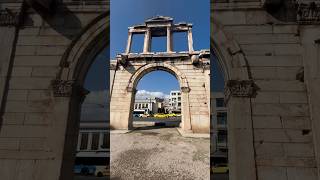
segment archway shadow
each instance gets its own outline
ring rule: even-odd
[[[34,9],[48,25],[58,33],[70,40],[71,40],[75,37],[77,33],[74,33],[74,31],[78,31],[79,33],[82,29],[82,25],[81,22],[77,16],[71,11],[70,11],[66,5],[58,1],[53,1],[50,5],[50,10],[45,9],[40,5],[38,3],[34,3],[31,5],[29,5],[29,7]],[[27,16],[25,16],[25,24],[28,25],[28,24],[33,25],[34,22]],[[67,29],[72,29],[71,31]]]

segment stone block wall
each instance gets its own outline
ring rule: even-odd
[[[74,2],[60,4],[57,8],[58,13],[50,16],[43,16],[31,8],[24,6],[20,3],[10,2],[0,2],[0,9],[8,8],[14,12],[21,13],[22,18],[17,26],[0,26],[1,38],[1,50],[5,51],[6,55],[1,57],[0,65],[1,73],[1,81],[0,94],[3,101],[1,105],[2,110],[1,114],[0,133],[0,179],[7,180],[54,180],[68,178],[60,176],[63,162],[63,154],[65,152],[65,137],[69,134],[76,136],[77,127],[72,128],[74,132],[67,130],[67,122],[69,114],[69,97],[55,97],[53,92],[52,81],[59,77],[61,69],[61,62],[66,51],[75,39],[84,31],[85,27],[97,17],[108,10],[107,1],[89,5],[85,5]],[[71,175],[72,171],[65,174]]]
[[[217,1],[212,2],[212,44],[224,69],[226,80],[234,80],[238,82],[228,98],[228,105],[230,178],[238,180],[274,179],[293,180],[297,179],[314,180],[319,178],[320,121],[319,70],[319,37],[320,39],[319,22],[285,22],[268,13],[263,6],[264,1],[252,0]],[[74,47],[78,36],[95,25],[94,19],[108,10],[107,1],[94,1],[90,3],[83,1],[67,1],[59,6],[57,15],[49,17],[42,16],[30,8],[23,7],[21,1],[1,1],[1,11],[8,8],[14,12],[20,12],[24,14],[19,26],[10,18],[0,24],[0,64],[1,74],[0,89],[1,111],[0,134],[0,169],[1,179],[16,180],[70,179],[59,174],[68,174],[61,171],[64,152],[74,145],[65,143],[65,137],[77,136],[75,124],[68,124],[70,114],[75,116],[76,112],[69,110],[70,96],[55,97],[51,81],[59,76],[68,77],[76,71],[77,61],[62,61],[69,48]],[[206,125],[210,121],[204,117],[208,112],[208,89],[207,70],[194,69],[188,60],[175,63],[185,74],[190,87],[189,97],[190,103],[190,115],[192,128],[198,132],[207,131]],[[248,90],[247,82],[254,84],[259,88],[255,97]],[[127,78],[133,70],[118,72]],[[114,87],[113,92],[118,87],[129,82],[125,80]],[[123,95],[123,89],[118,89],[118,97]],[[75,52],[71,51],[75,59],[79,59]],[[93,22],[87,30],[86,25]],[[81,37],[78,41],[86,41]],[[68,159],[67,163],[71,163],[72,159]],[[61,95],[65,95],[62,89]],[[202,124],[198,126],[192,123]],[[78,50],[83,51],[84,47]]]
[[[311,97],[319,97],[310,93],[310,83],[315,88],[314,81],[305,73],[311,70],[310,64],[317,66],[314,61],[316,57],[315,53],[316,45],[314,41],[320,35],[311,35],[310,29],[320,29],[320,25],[301,25],[296,22],[283,22],[268,14],[261,5],[252,3],[231,4],[232,8],[226,3],[213,3],[213,29],[214,27],[212,40],[224,45],[216,48],[225,49],[227,60],[221,61],[231,61],[228,69],[230,73],[229,80],[243,80],[250,79],[258,86],[257,95],[250,98],[250,120],[253,126],[247,126],[246,129],[252,129],[252,134],[247,136],[247,141],[251,138],[253,146],[246,148],[254,150],[250,155],[253,159],[251,168],[256,168],[255,172],[247,173],[251,178],[240,176],[241,171],[249,168],[249,166],[237,167],[235,160],[234,152],[240,157],[241,150],[232,148],[242,143],[238,137],[239,133],[231,133],[229,145],[231,162],[231,179],[256,179],[277,179],[285,180],[300,179],[307,179],[314,180],[319,178],[319,160],[318,153],[319,127],[317,123],[319,116],[310,110],[314,107],[319,107],[318,102],[314,102]],[[244,128],[241,118],[234,117],[234,119],[228,119],[230,131],[236,131]],[[245,10],[241,9],[241,6],[252,7]],[[246,160],[239,157],[236,161]],[[233,99],[240,99],[234,95]],[[232,112],[235,107],[231,105]],[[309,33],[305,33],[307,28]]]

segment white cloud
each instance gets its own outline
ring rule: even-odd
[[[169,98],[169,95],[162,92],[155,92],[144,90],[138,90],[136,94],[136,98],[140,98],[140,99],[153,97],[164,98]]]

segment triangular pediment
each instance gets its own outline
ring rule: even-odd
[[[161,22],[161,21],[165,22],[169,21],[173,21],[173,18],[166,16],[156,16],[151,18],[146,20],[146,22]]]

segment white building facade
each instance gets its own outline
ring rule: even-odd
[[[80,128],[78,137],[77,152],[76,156],[77,158],[82,157],[109,157],[109,145],[110,145],[109,141],[110,137],[108,124],[107,122],[97,121],[81,121],[80,124]]]
[[[228,161],[228,139],[227,112],[227,108],[225,107],[224,98],[224,94],[221,92],[211,92],[211,128],[211,156],[213,159],[213,163],[227,163]]]
[[[145,112],[149,114],[153,114],[158,113],[162,106],[163,99],[155,97],[150,97],[152,98],[147,98],[143,99],[139,98],[135,99],[134,106],[134,111],[137,110],[145,110]]]
[[[175,112],[181,112],[181,91],[171,91],[170,94],[169,100],[169,104],[170,108],[169,109],[170,113]]]

